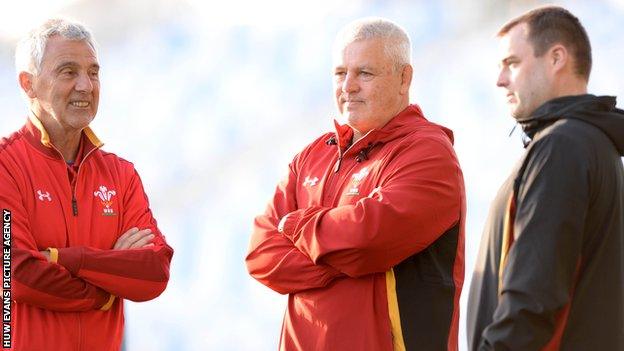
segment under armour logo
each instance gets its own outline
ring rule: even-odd
[[[318,177],[311,178],[308,176],[307,175],[303,183],[304,188],[306,186],[315,186],[319,180]]]
[[[46,191],[47,192],[40,191],[42,190],[37,190],[38,199],[41,201],[44,201],[44,199],[47,199],[50,203],[52,200],[50,193]]]

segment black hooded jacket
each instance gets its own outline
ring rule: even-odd
[[[617,109],[615,97],[582,95],[557,98],[546,103],[536,110],[529,119],[518,120],[529,138],[524,155],[498,193],[491,207],[471,285],[468,306],[468,341],[470,350],[624,350],[624,170],[621,158],[624,154],[624,111]]]

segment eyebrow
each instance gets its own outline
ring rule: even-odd
[[[375,69],[373,66],[367,65],[362,65],[355,68],[359,71],[375,71]],[[338,65],[340,66],[336,66],[332,69],[335,71],[344,70],[346,70],[346,67],[343,65]]]
[[[375,68],[369,65],[364,65],[357,68],[361,71],[375,71]]]
[[[511,55],[501,60],[501,64],[503,64],[507,65],[514,61],[518,61],[518,57],[514,55]]]
[[[76,67],[80,65],[77,62],[73,61],[62,61],[61,63],[56,66],[55,71],[59,71],[67,67]],[[89,69],[95,68],[99,70],[100,69],[100,65],[96,63],[95,63],[91,65],[90,64]]]

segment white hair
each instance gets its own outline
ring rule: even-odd
[[[15,64],[17,73],[26,72],[36,75],[40,73],[44,53],[49,39],[57,35],[67,39],[79,41],[85,41],[97,52],[95,42],[91,33],[85,26],[77,22],[61,18],[48,19],[42,24],[32,30],[17,43],[15,55]]]
[[[385,54],[394,61],[396,67],[400,68],[411,63],[411,46],[410,39],[406,31],[399,25],[387,19],[375,17],[368,17],[353,21],[341,29],[334,42],[334,54],[340,54],[345,47],[350,44],[357,41],[375,39],[383,39]]]

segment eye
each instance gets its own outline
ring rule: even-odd
[[[346,75],[346,72],[344,71],[335,71],[334,74],[334,81],[340,82],[344,80]]]
[[[73,77],[76,73],[74,69],[70,68],[64,68],[60,71],[60,75],[67,77]]]
[[[361,71],[360,70],[359,75],[363,81],[368,81],[373,79],[375,75],[372,72],[368,71]]]
[[[90,77],[95,78],[95,79],[99,78],[99,70],[90,70],[89,73]]]

